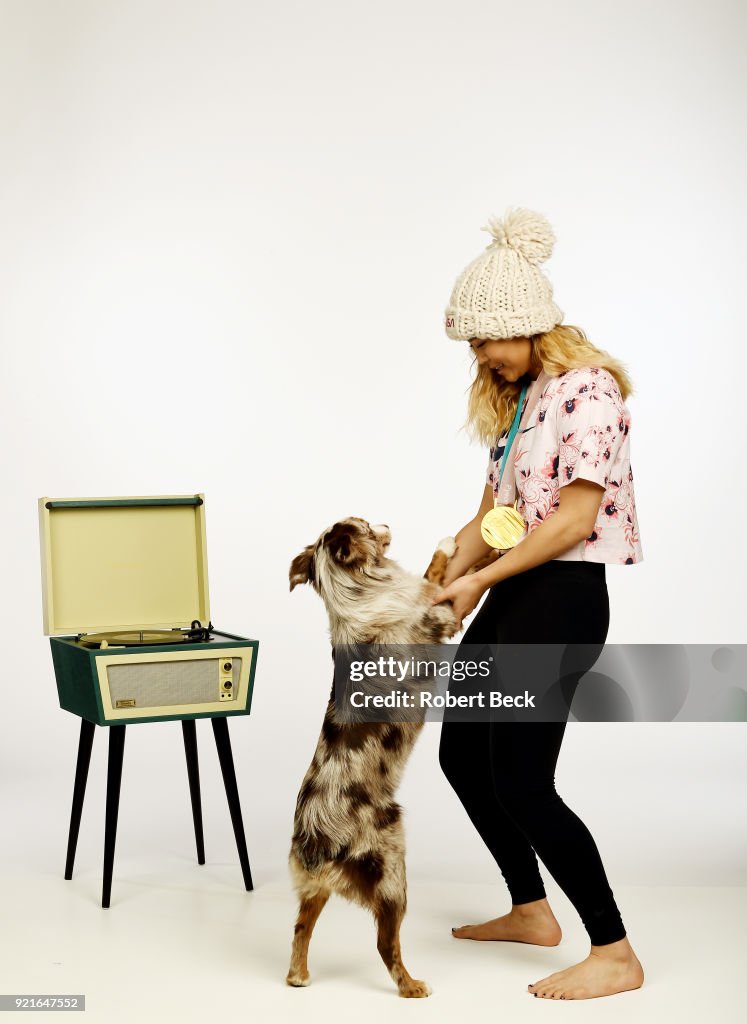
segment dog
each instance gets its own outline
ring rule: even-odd
[[[295,987],[309,985],[308,948],[314,925],[333,891],[373,912],[377,929],[377,948],[402,997],[417,998],[430,995],[429,985],[410,976],[402,961],[399,933],[406,907],[405,840],[400,807],[394,800],[396,788],[423,722],[343,722],[335,714],[334,690],[326,710],[316,750],[297,797],[289,864],[299,903],[287,983]],[[350,517],[334,524],[292,561],[289,574],[291,592],[297,584],[310,583],[326,604],[333,647],[344,644],[432,644],[450,639],[459,629],[450,601],[432,606],[431,599],[441,586],[446,566],[456,547],[453,537],[441,541],[423,578],[409,573],[385,555],[392,537],[387,525],[373,526],[359,517]]]

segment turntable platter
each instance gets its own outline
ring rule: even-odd
[[[191,638],[180,630],[149,630],[147,631],[136,631],[105,633],[99,633],[81,637],[79,641],[82,646],[91,649],[99,649],[111,646],[136,646],[159,645],[190,642]]]

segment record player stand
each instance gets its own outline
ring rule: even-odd
[[[102,899],[102,908],[109,908],[110,902],[126,725],[109,725],[109,736]],[[231,747],[227,719],[221,716],[211,720],[245,887],[250,892],[253,887]],[[64,879],[72,879],[74,864],[95,728],[95,724],[82,718],[76,767]],[[183,719],[182,726],[196,843],[198,864],[205,864],[204,843],[195,720]]]
[[[226,717],[213,717],[211,720],[233,828],[245,887],[250,892],[253,888],[237,785],[228,729],[228,722]]]
[[[198,865],[204,865],[205,861],[203,828],[199,776],[199,770],[195,724],[194,720],[182,720],[182,727],[192,808],[196,842]]]
[[[66,862],[64,878],[68,880],[72,879],[73,870],[81,817],[94,734],[95,724],[81,717],[81,726],[76,767]]]

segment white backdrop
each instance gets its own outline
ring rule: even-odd
[[[512,204],[545,212],[559,239],[547,271],[566,319],[627,364],[634,379],[632,453],[644,562],[608,570],[612,642],[738,643],[744,639],[744,453],[742,445],[744,180],[744,12],[730,2],[537,2],[296,2],[33,1],[2,3],[0,245],[2,361],[4,712],[0,726],[0,772],[5,862],[61,873],[79,722],[58,708],[48,643],[42,636],[36,498],[206,492],[212,621],[261,642],[252,715],[230,723],[255,882],[284,877],[295,795],[316,741],[332,675],[325,613],[310,588],[288,592],[289,561],[328,524],[351,513],[393,527],[392,557],[421,573],[436,541],[475,514],[487,455],[461,432],[470,375],[467,346],[445,338],[441,316],[458,273],[490,240],[479,226]],[[744,727],[735,724],[569,725],[558,768],[557,789],[593,830],[613,884],[745,884]],[[179,724],[128,729],[117,853],[158,857],[160,849],[194,855]],[[428,725],[402,786],[412,875],[493,879],[497,872],[436,764],[439,725]],[[199,722],[208,859],[236,859],[209,726]],[[80,865],[100,864],[107,737],[98,729],[78,856]]]

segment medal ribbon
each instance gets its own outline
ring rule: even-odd
[[[522,405],[528,389],[526,384],[522,390],[501,462],[498,492],[494,499],[494,507],[501,505],[513,506],[516,498],[516,488],[514,468],[516,455],[516,448],[513,443],[522,417]],[[532,382],[526,410],[523,417],[526,421],[531,417],[546,384],[552,378],[542,369],[536,380]],[[507,483],[503,484],[504,475],[507,468],[511,471],[506,476]]]

